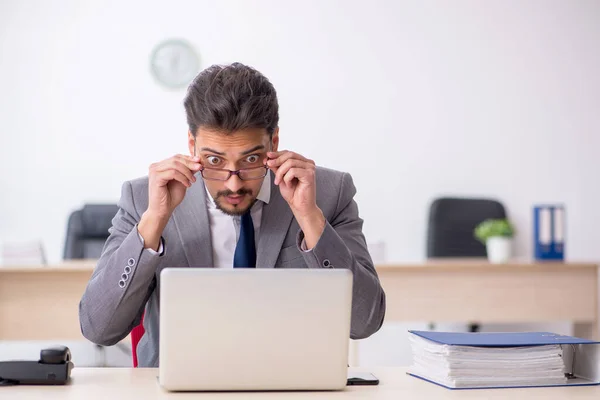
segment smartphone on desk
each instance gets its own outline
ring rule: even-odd
[[[354,385],[378,385],[380,380],[372,374],[367,372],[348,372],[347,386]]]

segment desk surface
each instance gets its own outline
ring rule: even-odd
[[[404,368],[387,368],[361,369],[375,374],[380,380],[380,386],[353,386],[338,392],[299,392],[217,393],[170,393],[163,390],[157,383],[158,369],[108,368],[75,368],[72,373],[72,384],[64,386],[28,386],[0,387],[0,397],[10,399],[35,399],[42,398],[46,400],[61,399],[61,400],[78,399],[92,400],[99,399],[177,399],[181,398],[192,399],[252,399],[256,398],[281,399],[289,398],[296,399],[368,399],[373,400],[384,399],[389,400],[430,399],[542,399],[548,400],[569,399],[597,399],[600,395],[600,386],[480,390],[463,390],[455,391],[443,388],[407,375]]]
[[[597,269],[599,264],[594,262],[567,262],[523,260],[516,259],[504,264],[491,264],[484,258],[437,258],[418,262],[389,263],[376,265],[376,269],[385,272],[392,270],[409,270],[417,268],[420,270],[455,269],[504,269],[504,270],[516,268],[558,269],[563,268],[575,269],[579,268],[590,269]],[[0,265],[0,273],[29,272],[33,273],[46,272],[53,272],[57,273],[70,272],[92,272],[98,260],[90,259],[83,259],[81,260],[70,260],[55,264],[47,265]]]

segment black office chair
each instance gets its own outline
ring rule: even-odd
[[[427,235],[427,258],[450,258],[487,257],[486,247],[474,237],[474,229],[478,224],[487,219],[506,219],[506,212],[504,206],[498,201],[490,199],[447,197],[435,199],[430,206]],[[479,331],[479,324],[470,324],[469,331],[474,332]]]
[[[82,209],[74,211],[69,218],[63,256],[64,260],[75,259],[96,259],[100,257],[104,245],[109,235],[108,230],[111,226],[113,217],[117,214],[118,208],[117,204],[85,204]]]

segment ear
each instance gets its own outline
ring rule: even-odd
[[[190,154],[190,156],[194,156],[195,150],[195,137],[192,135],[191,131],[188,131],[188,146]]]
[[[279,139],[279,127],[277,127],[274,132],[272,136],[272,150],[270,150],[274,152],[278,151]]]

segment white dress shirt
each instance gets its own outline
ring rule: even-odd
[[[233,268],[233,262],[235,250],[240,233],[241,221],[241,217],[227,215],[217,208],[213,198],[207,190],[207,207],[212,241],[213,261],[215,268]],[[255,234],[255,245],[257,249],[262,216],[263,204],[268,204],[270,199],[271,191],[271,177],[268,173],[264,179],[256,200],[251,209],[251,216],[253,223]]]

